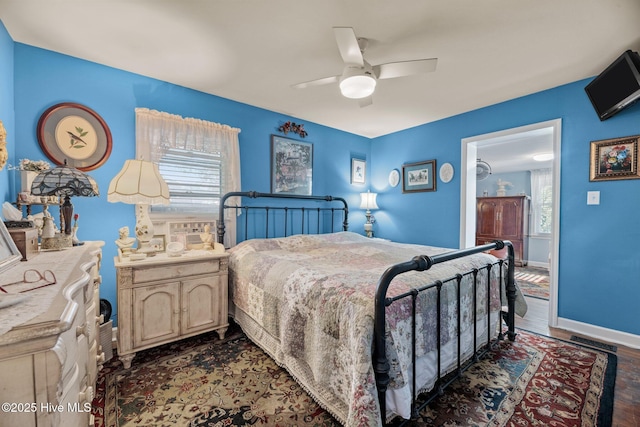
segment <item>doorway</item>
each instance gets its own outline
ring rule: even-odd
[[[461,210],[460,233],[460,247],[465,248],[475,246],[476,224],[476,201],[477,193],[476,168],[479,151],[498,144],[507,144],[514,153],[526,151],[527,143],[532,135],[548,134],[552,148],[553,158],[551,162],[552,188],[552,219],[549,250],[549,289],[548,322],[549,326],[553,327],[557,326],[557,289],[559,242],[560,161],[561,132],[561,119],[548,121],[462,139],[461,180]],[[509,160],[513,162],[513,156],[509,155]]]

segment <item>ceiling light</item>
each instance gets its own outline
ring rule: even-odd
[[[545,161],[552,160],[554,157],[553,153],[541,153],[543,154],[538,154],[533,156],[533,159],[536,161]]]
[[[346,67],[339,85],[342,95],[348,98],[355,99],[365,98],[369,96],[374,92],[376,85],[376,80],[371,75],[371,74],[358,67]]]

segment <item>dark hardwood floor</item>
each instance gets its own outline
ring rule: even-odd
[[[617,346],[617,370],[614,400],[614,409],[612,427],[640,427],[640,350],[625,347],[615,343],[606,343]],[[576,334],[565,330],[548,327],[548,302],[540,299],[526,297],[528,305],[528,311],[524,319],[516,316],[516,326],[523,329],[545,335],[569,341],[571,336]]]

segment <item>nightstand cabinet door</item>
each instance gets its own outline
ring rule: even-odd
[[[180,306],[179,283],[169,283],[161,285],[142,287],[133,289],[133,297],[134,305],[132,314],[134,327],[134,347],[141,347],[160,342],[166,342],[180,336],[180,327],[179,320]]]
[[[182,280],[182,335],[188,335],[203,330],[208,330],[227,323],[228,310],[227,309],[227,280],[221,280],[223,276],[217,275],[190,279]]]

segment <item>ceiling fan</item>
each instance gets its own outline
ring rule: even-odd
[[[486,162],[481,160],[482,159],[477,159],[476,178],[478,181],[486,179],[488,176],[492,174],[492,170],[490,165]]]
[[[357,38],[352,27],[333,27],[334,33],[340,54],[345,64],[342,74],[323,78],[293,85],[292,88],[303,89],[308,87],[335,83],[339,83],[342,95],[348,98],[359,99],[361,108],[372,103],[372,96],[378,79],[387,79],[431,72],[435,71],[437,63],[437,58],[421,59],[381,64],[373,66],[364,59],[363,55],[368,43],[367,38]]]

